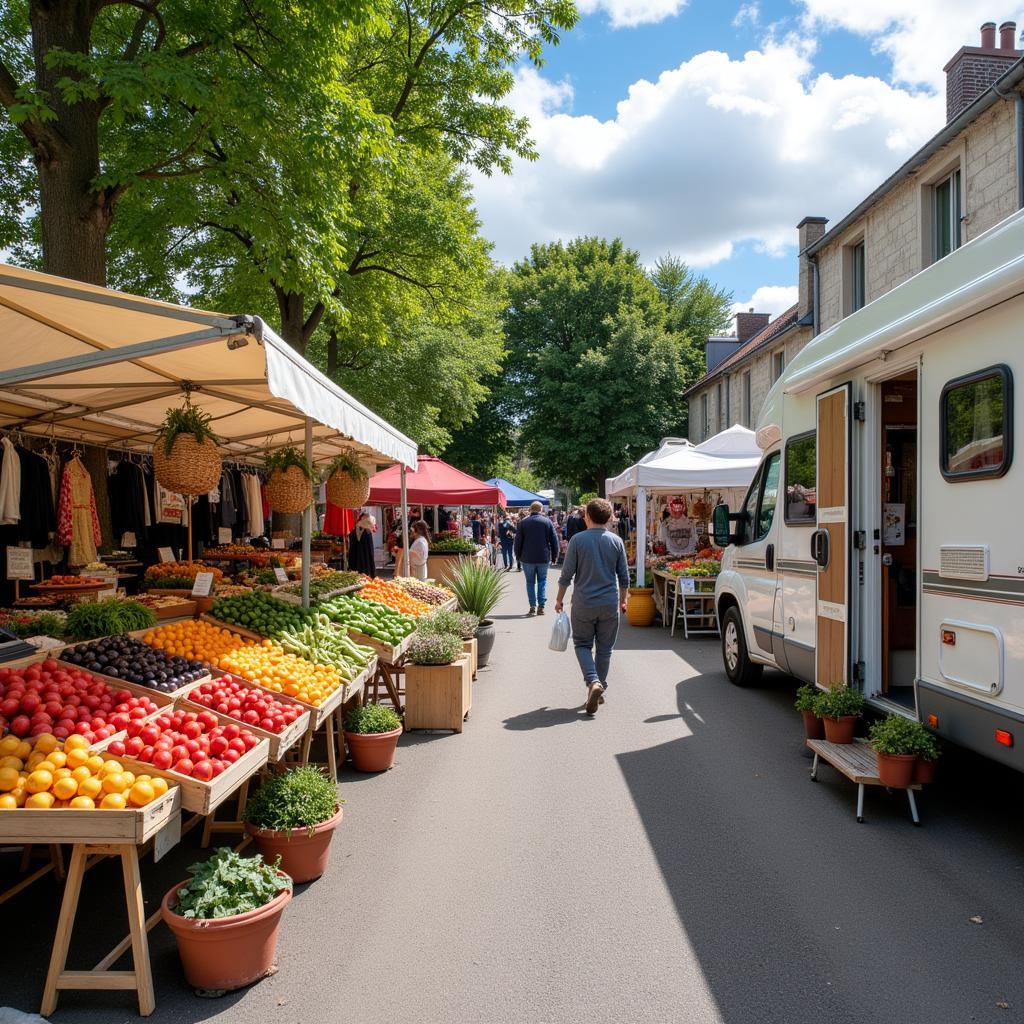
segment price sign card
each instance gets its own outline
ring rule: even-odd
[[[201,572],[196,575],[191,594],[195,597],[204,597],[209,596],[215,575],[211,572]]]
[[[230,545],[232,542],[232,529],[224,527],[218,527],[218,544],[223,545]]]
[[[271,548],[279,550],[286,548],[286,542],[284,538],[273,538],[271,541]]]
[[[286,570],[280,567],[274,567],[274,573],[278,583],[283,584],[288,582],[288,578]]]
[[[686,594],[691,594],[696,592],[695,587],[695,580],[692,578],[681,577],[678,582],[680,586],[680,592]]]
[[[134,532],[126,532],[122,534],[121,543],[121,547],[124,548],[129,549],[137,547],[137,540]]]
[[[172,562],[176,560],[173,549],[169,547],[158,547],[158,555],[162,563],[167,562]]]
[[[32,560],[32,549],[13,546],[6,547],[7,575],[7,580],[34,580],[35,576],[34,566]]]

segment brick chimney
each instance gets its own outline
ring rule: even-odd
[[[798,235],[799,270],[798,293],[798,320],[813,312],[813,274],[810,262],[806,255],[806,249],[824,235],[828,218],[823,217],[807,216],[797,225]]]
[[[744,343],[768,325],[770,317],[769,313],[756,313],[752,307],[747,313],[736,313],[736,335],[740,344]]]
[[[981,26],[980,47],[965,46],[958,51],[944,68],[947,76],[946,98],[947,102],[947,123],[953,120],[979,97],[1021,57],[1022,51],[1015,48],[1016,23],[1008,21],[999,26],[999,43],[996,47],[996,26],[994,22],[987,22]]]

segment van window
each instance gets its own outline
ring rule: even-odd
[[[816,436],[813,432],[790,438],[785,447],[785,496],[784,517],[787,524],[814,524],[816,520]]]
[[[742,534],[744,543],[748,543],[755,539],[754,525],[757,518],[757,509],[763,475],[764,464],[762,464],[750,486],[743,508]]]
[[[777,502],[780,472],[780,455],[777,451],[768,460],[764,474],[764,481],[758,514],[756,540],[760,539],[767,535],[771,527]]]
[[[1009,468],[1012,457],[1012,374],[1008,366],[999,365],[950,381],[943,389],[941,397],[941,470],[945,478],[953,482],[993,476],[1002,476]]]

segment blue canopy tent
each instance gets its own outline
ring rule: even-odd
[[[540,501],[545,507],[550,505],[549,499],[520,487],[502,478],[491,478],[486,482],[492,486],[497,486],[505,495],[507,507],[527,507],[535,501]]]

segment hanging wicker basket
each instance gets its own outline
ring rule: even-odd
[[[328,502],[340,508],[356,509],[365,505],[369,497],[370,483],[368,475],[358,480],[348,473],[340,469],[334,471],[328,478],[326,482],[326,494]]]
[[[174,493],[192,495],[204,494],[217,488],[221,477],[222,459],[215,442],[209,437],[200,444],[189,432],[176,435],[170,455],[166,455],[163,439],[158,438],[152,452],[155,477],[164,488]]]
[[[313,502],[312,483],[299,467],[293,465],[284,470],[274,470],[270,473],[266,486],[267,501],[271,510],[281,513],[301,513]]]

